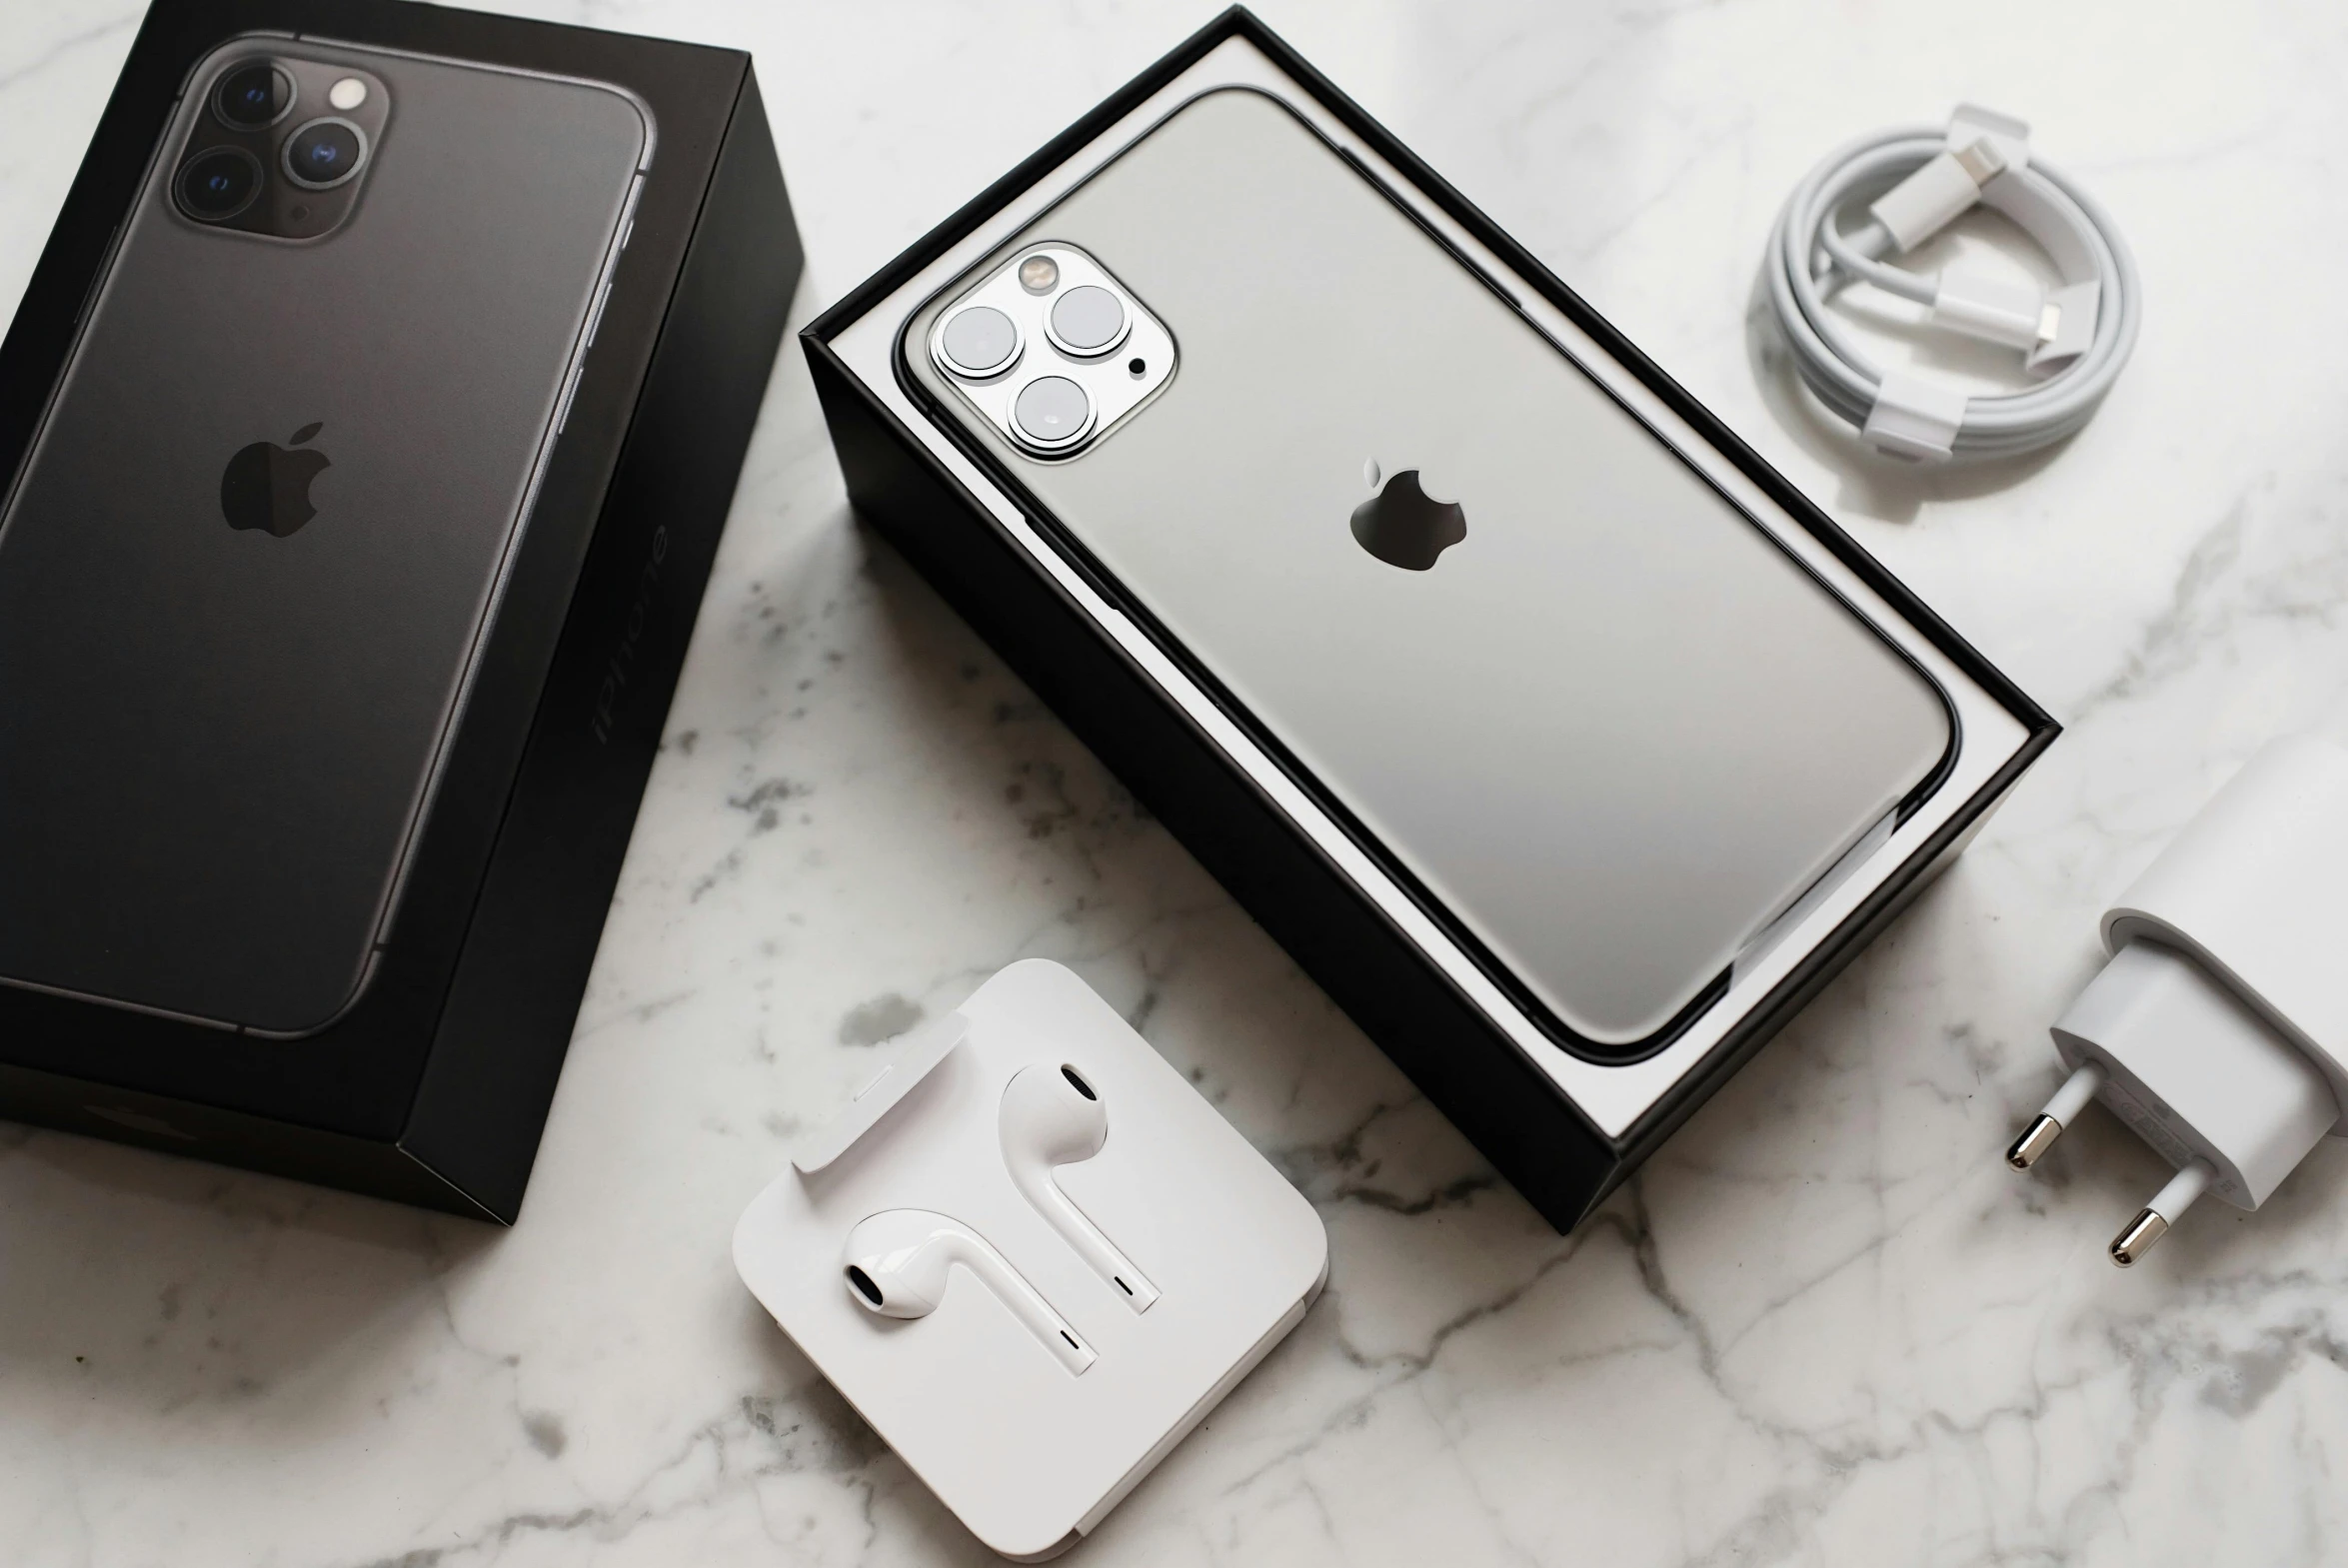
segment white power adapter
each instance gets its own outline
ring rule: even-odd
[[[2348,1135],[2348,752],[2307,737],[2266,746],[2175,838],[2100,923],[2110,960],[2051,1031],[2070,1076],[2006,1154],[2017,1170],[2033,1165],[2091,1099],[2101,1099],[2178,1170],[2111,1243],[2110,1256],[2122,1268],[2133,1265],[2206,1190],[2244,1209],[2256,1209],[2326,1133]]]

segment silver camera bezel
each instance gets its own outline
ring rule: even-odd
[[[1041,461],[1067,461],[1091,449],[1165,390],[1178,370],[1178,350],[1171,331],[1136,295],[1087,252],[1066,242],[1042,241],[1021,247],[935,318],[928,334],[929,357],[959,394],[1020,453]],[[1092,415],[1078,434],[1053,442],[1042,442],[1021,428],[1016,416],[1017,399],[1032,383],[1055,375],[1071,381],[1085,392]],[[992,372],[978,373],[957,363],[945,349],[946,326],[969,309],[982,306],[999,310],[1011,319],[1020,344],[1010,360]],[[1123,329],[1107,346],[1083,352],[1065,343],[1051,327],[1051,310],[1067,292],[1089,286],[1104,288],[1116,298],[1126,314]],[[1029,290],[1019,276],[1022,265],[1039,256],[1051,259],[1058,271],[1053,287],[1040,292]]]

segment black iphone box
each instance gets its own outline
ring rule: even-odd
[[[801,265],[801,248],[748,54],[388,0],[172,0],[148,14],[0,352],[0,1114],[490,1219],[514,1220]]]
[[[1955,856],[2057,731],[2046,715],[1622,335],[1250,14],[1235,8],[1194,35],[807,326],[802,339],[853,501],[1546,1218],[1571,1228]]]

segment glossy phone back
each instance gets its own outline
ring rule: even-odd
[[[1234,87],[1188,102],[914,316],[901,340],[900,373],[958,437],[1041,503],[1047,532],[1212,687],[1565,1042],[1602,1058],[1643,1050],[1697,1013],[1744,946],[1864,836],[1933,781],[1954,744],[1949,709],[1933,683],[1340,152],[1273,97]],[[1172,331],[1179,363],[1165,390],[1073,459],[1039,460],[1001,438],[922,351],[934,321],[1002,262],[1041,240],[1076,245],[1101,263]],[[1048,374],[1055,349],[1037,342],[1011,375]]]
[[[278,1035],[321,1028],[357,997],[391,922],[400,878],[617,243],[653,130],[634,98],[602,86],[307,40],[253,37],[228,44],[193,73],[0,525],[0,980]],[[387,85],[391,101],[353,212],[335,232],[298,243],[202,225],[176,209],[170,181],[214,82],[241,60],[274,55],[348,64]],[[333,110],[302,103],[287,127]]]

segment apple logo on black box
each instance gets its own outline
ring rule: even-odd
[[[261,530],[281,539],[293,535],[317,514],[308,492],[312,481],[331,464],[326,456],[304,446],[322,431],[322,423],[311,423],[294,434],[287,448],[258,441],[238,451],[230,460],[221,480],[221,506],[228,525],[235,530]]]
[[[1424,571],[1431,569],[1444,550],[1463,541],[1467,531],[1463,508],[1457,503],[1432,500],[1422,490],[1417,470],[1395,473],[1378,494],[1352,511],[1350,532],[1365,551],[1382,562],[1405,570]],[[1373,464],[1365,475],[1375,485]]]

